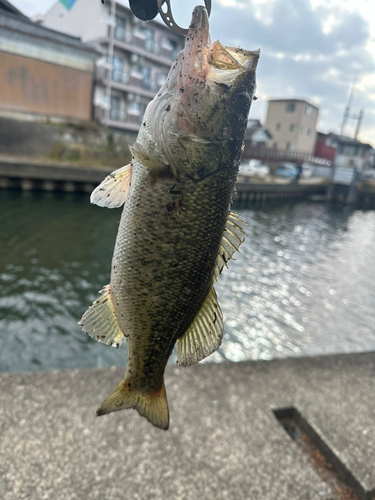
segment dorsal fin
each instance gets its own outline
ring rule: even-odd
[[[243,230],[243,228],[246,224],[239,215],[233,212],[229,212],[228,218],[220,245],[218,256],[216,260],[214,272],[214,279],[213,283],[217,282],[217,277],[221,274],[223,267],[227,265],[228,260],[232,259],[233,254],[238,251],[239,247],[243,242],[247,234]]]

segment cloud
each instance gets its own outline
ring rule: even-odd
[[[247,49],[262,49],[258,69],[258,100],[253,104],[252,117],[265,118],[266,100],[270,98],[293,97],[304,98],[319,106],[321,111],[318,126],[325,131],[331,130],[338,132],[353,77],[357,75],[357,89],[352,110],[366,109],[361,134],[368,142],[375,129],[375,113],[369,111],[375,108],[375,18],[372,13],[371,3],[366,0],[214,0],[211,18],[211,32],[213,40],[218,39],[226,45],[241,46]],[[187,25],[192,9],[196,3],[204,4],[204,0],[171,0],[173,12],[177,21],[183,26]],[[14,0],[15,5],[27,14],[46,11],[54,1],[48,0]]]

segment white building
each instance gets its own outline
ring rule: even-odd
[[[354,168],[358,171],[362,172],[375,167],[375,149],[369,144],[363,143],[356,139],[344,136],[333,134],[329,134],[330,142],[335,142],[337,146],[337,150],[334,162],[335,167],[349,167]]]
[[[173,32],[159,21],[141,22],[131,12],[129,8],[114,0],[107,0],[104,5],[98,0],[60,0],[44,15],[36,19],[45,26],[78,37],[95,47],[102,55],[97,64],[95,88],[93,100],[94,108],[94,117],[102,124],[128,131],[138,131],[146,107],[165,80],[171,65],[179,51],[183,49],[184,37]]]

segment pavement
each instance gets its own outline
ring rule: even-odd
[[[153,427],[133,410],[126,410],[98,418],[95,414],[96,409],[122,378],[124,369],[116,368],[6,374],[0,375],[0,499],[5,500],[35,499],[72,500],[90,499],[112,500],[127,499],[152,500],[156,499],[211,500],[231,499],[268,500],[329,500],[339,498],[371,500],[375,494],[375,353],[341,355],[256,362],[212,364],[206,363],[188,368],[168,366],[165,379],[170,409],[171,422],[169,431],[162,431]],[[283,408],[300,416],[310,433],[310,437],[326,449],[342,476],[352,484],[356,495],[340,496],[317,474],[309,458],[275,417]]]

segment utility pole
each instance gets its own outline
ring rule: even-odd
[[[355,87],[356,77],[354,77],[350,92],[349,97],[348,103],[345,109],[342,123],[340,131],[340,132],[341,137],[344,133],[345,126],[349,116],[350,110],[350,109],[354,95]]]
[[[116,19],[115,21],[116,9],[116,0],[111,0],[111,11],[109,25],[109,39],[107,57],[108,58],[107,65],[107,71],[106,94],[106,103],[105,118],[105,122],[108,127],[109,124],[111,101],[110,97],[111,97],[112,71],[113,62],[114,40],[114,34]]]
[[[358,136],[361,124],[364,112],[364,111],[365,110],[361,109],[358,116],[357,121],[357,125],[354,137],[354,139],[357,139],[357,135]]]

